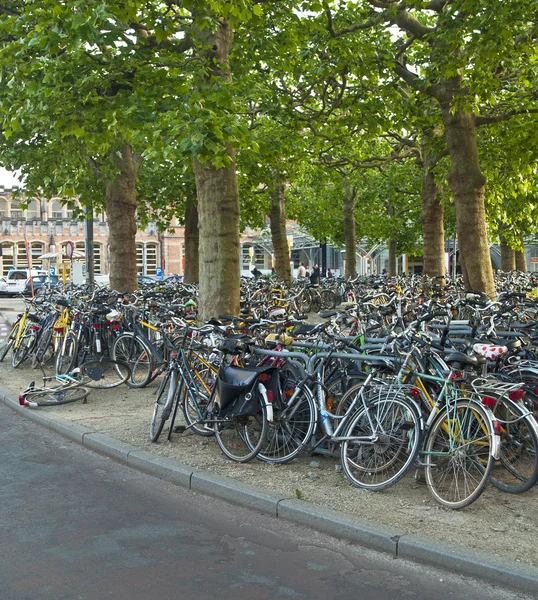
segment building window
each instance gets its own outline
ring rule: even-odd
[[[94,274],[102,274],[102,244],[94,243]]]
[[[9,212],[9,204],[7,200],[2,198],[0,198],[0,217],[7,217]]]
[[[2,267],[1,271],[2,275],[6,275],[8,272],[10,267],[14,267],[14,247],[13,243],[8,242],[4,242],[2,245],[2,255],[0,259]]]
[[[29,201],[27,211],[27,218],[29,219],[33,219],[40,218],[40,204],[38,200],[34,199],[33,199]]]
[[[15,266],[17,268],[28,268],[28,263],[26,251],[26,247],[25,242],[17,242],[17,248]]]
[[[157,261],[158,252],[157,251],[157,244],[152,243],[148,243],[145,247],[146,254],[145,259],[145,275],[149,275],[153,276],[156,275]]]
[[[58,201],[54,201],[52,202],[51,213],[51,217],[60,219],[63,218],[63,209],[62,204]]]
[[[137,273],[143,275],[149,275],[153,276],[156,275],[156,269],[159,264],[158,249],[158,245],[154,243],[150,243],[144,244],[140,242],[136,244]]]
[[[32,268],[42,268],[42,261],[39,257],[45,252],[45,244],[41,242],[31,242]]]

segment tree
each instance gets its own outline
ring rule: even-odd
[[[385,57],[382,67],[390,65],[393,72],[419,94],[425,94],[436,100],[440,108],[451,165],[448,179],[456,207],[458,236],[460,241],[462,267],[466,286],[484,291],[492,297],[495,292],[489,254],[484,197],[485,179],[481,171],[476,135],[477,127],[493,120],[502,120],[515,112],[528,111],[532,96],[523,86],[514,85],[514,81],[532,81],[533,62],[528,59],[534,55],[533,32],[534,15],[532,5],[516,0],[507,0],[491,11],[486,3],[475,0],[452,2],[434,0],[407,4],[394,0],[366,0],[362,2],[339,3],[334,14],[330,2],[324,3],[328,34],[334,39],[349,37],[355,42],[366,30],[392,32],[392,55]],[[486,116],[476,113],[486,109]]]

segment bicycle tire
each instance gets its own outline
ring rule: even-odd
[[[150,424],[149,437],[152,442],[157,442],[164,428],[164,426],[170,415],[170,411],[168,411],[168,417],[165,412],[169,397],[170,388],[173,382],[172,371],[167,371],[159,389],[155,403],[151,421]]]
[[[344,439],[340,448],[342,469],[349,482],[356,487],[375,491],[385,489],[397,483],[411,468],[419,451],[422,431],[420,418],[414,406],[398,394],[387,390],[387,396],[381,396],[375,401],[362,406],[347,418],[348,423],[343,427],[341,435]],[[353,389],[347,393],[354,393]]]
[[[287,402],[292,396],[296,389],[299,378],[292,375],[293,370],[281,381],[282,399],[273,398],[273,420],[268,422],[268,429],[265,443],[256,457],[265,462],[282,464],[293,460],[305,447],[311,440],[317,426],[317,408],[311,391],[307,388],[300,390],[292,405],[288,407]]]
[[[191,430],[203,437],[210,437],[214,436],[214,429],[211,427],[200,422],[209,404],[211,396],[211,390],[216,382],[216,374],[208,367],[203,366],[202,368],[196,369],[193,375],[194,386],[190,389],[195,397],[194,400],[185,387],[182,396],[182,407],[185,421]]]
[[[70,403],[85,399],[89,395],[90,390],[77,384],[68,384],[55,387],[47,390],[31,391],[23,395],[24,400],[32,407],[37,407],[56,406]]]
[[[9,352],[9,351],[12,347],[13,343],[13,339],[8,339],[2,346],[0,349],[0,362],[4,362],[3,361]]]
[[[114,341],[113,346],[112,359],[117,360],[130,365],[131,371],[131,376],[127,382],[128,387],[139,388],[147,386],[150,381],[154,367],[150,348],[140,337],[136,336],[131,332],[126,332],[119,335]]]
[[[235,417],[218,421],[215,426],[215,437],[220,449],[227,457],[236,462],[244,463],[250,461],[255,458],[262,448],[267,434],[267,417],[265,405],[260,400],[258,413],[253,416]]]
[[[109,359],[101,359],[86,362],[78,367],[80,376],[81,376],[83,385],[95,389],[108,389],[116,387],[128,381],[131,375],[130,366],[126,363]]]
[[[32,357],[32,367],[36,368],[45,362],[45,355],[51,343],[53,331],[52,324],[43,331],[41,331],[36,344],[35,350]]]
[[[491,484],[501,491],[514,494],[526,492],[533,488],[538,480],[538,426],[533,418],[524,407],[520,407],[517,403],[501,398],[497,403],[493,411],[496,418],[501,425],[501,444],[499,460],[495,464],[490,480]]]
[[[13,368],[18,368],[28,357],[35,344],[36,336],[35,332],[32,329],[29,333],[28,328],[21,338],[20,338],[18,347],[12,351],[12,359],[11,363]]]
[[[10,332],[6,339],[4,344],[0,350],[0,362],[4,362],[3,361],[9,352],[10,349],[12,349],[16,335],[19,325],[19,319],[12,327]]]
[[[335,308],[337,304],[337,296],[332,290],[324,289],[321,293],[321,300],[323,309],[331,310]]]
[[[78,354],[78,337],[74,331],[69,331],[63,341],[62,345],[56,355],[55,362],[55,374],[58,375],[67,374],[75,368]]]
[[[428,489],[437,502],[448,508],[459,509],[466,507],[478,499],[489,482],[494,464],[491,445],[494,433],[490,428],[486,409],[478,402],[468,399],[456,400],[447,410],[441,411],[434,420],[430,429],[427,433],[424,445],[425,455],[425,476]],[[462,430],[465,437],[459,435]]]

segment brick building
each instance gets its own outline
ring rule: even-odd
[[[32,257],[32,265],[36,267],[48,267],[37,257],[50,252],[59,252],[65,245],[67,241],[73,241],[76,249],[84,253],[84,219],[75,219],[67,206],[63,206],[59,198],[49,199],[31,199],[26,209],[21,207],[18,200],[14,200],[12,194],[15,188],[5,189],[0,186],[0,237],[2,252],[0,259],[0,274],[5,275],[10,267],[27,268],[25,238],[28,242]],[[139,274],[155,275],[157,267],[162,267],[165,274],[182,274],[184,262],[184,229],[178,226],[165,233],[159,233],[155,224],[150,222],[145,230],[139,230],[137,234],[137,261]],[[96,274],[109,274],[109,265],[108,227],[104,213],[94,217],[94,261]]]

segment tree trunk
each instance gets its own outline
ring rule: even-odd
[[[490,298],[495,298],[495,288],[486,227],[484,193],[485,179],[480,170],[478,150],[476,140],[476,129],[473,115],[458,109],[454,112],[450,101],[443,101],[441,105],[447,145],[452,164],[448,179],[454,198],[456,213],[456,221],[461,263],[464,276],[466,289],[484,291]]]
[[[523,249],[522,251],[516,250],[515,253],[515,268],[519,271],[523,272],[527,272],[527,264],[526,257],[522,235],[520,239],[521,246]]]
[[[356,227],[354,211],[357,192],[353,189],[346,189],[346,192],[343,203],[343,219],[345,246],[345,275],[346,279],[355,278],[357,274],[356,267]]]
[[[444,247],[444,210],[443,206],[433,172],[426,166],[424,170],[424,174],[421,193],[422,203],[422,227],[424,246],[424,274],[433,277],[440,277],[444,278],[445,274]],[[441,279],[437,282],[444,285],[444,279]]]
[[[236,174],[235,151],[230,144],[226,144],[225,151],[228,162],[226,166],[217,169],[210,161],[202,162],[194,158],[194,170],[196,182],[200,236],[199,249],[199,318],[206,319],[223,314],[239,314],[240,284],[239,198]],[[200,54],[206,59],[205,67],[207,72],[206,83],[208,88],[213,89],[217,86],[219,81],[226,82],[231,81],[231,74],[229,70],[229,54],[233,38],[233,32],[227,21],[221,18],[215,31],[207,27],[197,32],[203,47],[208,49]]]
[[[185,226],[184,230],[185,242],[184,255],[185,259],[184,270],[184,283],[198,283],[199,279],[199,238],[198,215],[198,210],[196,202],[195,189],[192,194],[188,195],[186,202],[185,213]]]
[[[397,274],[397,240],[389,240],[389,246],[388,275],[390,277],[395,277]]]
[[[499,228],[500,254],[501,256],[501,271],[507,272],[515,270],[516,266],[516,261],[515,252],[507,243],[505,238],[503,234],[503,229],[502,224]]]
[[[120,292],[131,292],[137,289],[136,238],[137,229],[136,216],[137,201],[136,196],[136,181],[141,162],[140,156],[134,152],[130,144],[124,143],[113,156],[114,163],[120,172],[113,179],[106,182],[106,210],[109,232],[110,264],[110,288]]]
[[[283,280],[289,283],[291,282],[291,274],[290,259],[286,229],[285,189],[284,182],[277,182],[271,191],[270,195],[271,199],[270,220],[271,233],[275,259],[275,270],[278,277]]]

